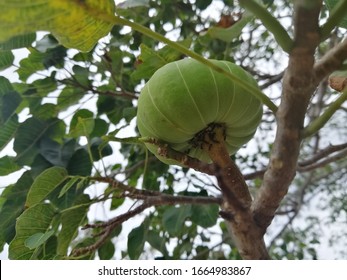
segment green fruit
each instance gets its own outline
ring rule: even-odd
[[[205,162],[211,161],[207,153],[194,143],[195,137],[209,126],[218,125],[224,126],[226,137],[225,141],[230,155],[235,153],[240,147],[252,138],[261,120],[262,114],[262,103],[255,97],[241,88],[226,76],[211,69],[203,64],[192,59],[184,59],[166,65],[155,72],[142,90],[138,102],[137,123],[139,131],[142,137],[153,137],[169,144],[172,149],[186,153],[193,157]],[[210,60],[215,64],[254,86],[258,86],[256,81],[245,71],[240,67],[230,62],[224,61]],[[146,143],[147,148],[166,164],[179,164],[157,154],[158,146]]]

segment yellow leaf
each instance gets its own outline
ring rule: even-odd
[[[65,47],[78,49],[82,51],[88,51],[93,48],[99,39],[107,35],[111,29],[113,25],[96,18],[87,12],[89,10],[98,11],[105,14],[114,15],[114,0],[0,0],[0,8],[2,12],[0,15],[0,42],[4,42],[17,35],[39,31],[47,31],[52,33]]]

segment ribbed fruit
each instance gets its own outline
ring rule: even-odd
[[[197,135],[207,128],[217,124],[225,127],[226,143],[230,155],[235,153],[240,147],[252,138],[261,120],[262,114],[262,104],[258,99],[237,85],[230,79],[221,73],[215,71],[201,63],[191,59],[184,59],[166,65],[155,72],[142,90],[138,102],[137,123],[139,131],[142,137],[153,137],[169,144],[172,149],[186,153],[193,157],[205,162],[211,162],[208,154],[198,145],[194,141]],[[257,86],[256,80],[240,67],[230,62],[225,61],[211,60],[215,64],[233,74],[253,86]],[[147,148],[164,162],[170,164],[179,164],[157,154],[158,146],[146,143]]]

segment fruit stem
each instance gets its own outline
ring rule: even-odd
[[[227,201],[232,201],[237,205],[236,208],[248,209],[253,202],[246,183],[242,174],[233,160],[231,159],[225,143],[225,127],[222,125],[214,125],[212,131],[207,131],[204,135],[204,140],[202,143],[202,148],[210,157],[210,158],[217,167],[216,176],[223,193],[227,198]]]
[[[264,231],[255,222],[251,208],[252,198],[242,174],[236,165],[231,159],[228,152],[225,141],[225,126],[218,124],[212,124],[205,130],[202,147],[209,155],[215,166],[215,175],[218,181],[218,184],[222,191],[223,197],[220,214],[225,221],[227,226],[230,230],[234,242],[242,257],[246,259],[270,259],[263,239]]]

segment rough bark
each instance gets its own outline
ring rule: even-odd
[[[315,51],[320,41],[318,18],[321,6],[321,1],[309,1],[311,6],[307,6],[307,1],[296,1],[294,4],[294,45],[289,57],[289,63],[284,75],[282,96],[280,105],[276,115],[277,125],[276,137],[272,151],[268,168],[264,175],[263,183],[252,206],[253,215],[257,224],[264,229],[268,227],[274,216],[275,212],[283,198],[286,194],[289,186],[295,176],[302,137],[301,133],[303,128],[306,111],[310,100],[318,84],[315,78],[314,67],[314,57]]]
[[[230,158],[229,154],[224,141],[224,127],[219,127],[211,134],[207,133],[203,143],[203,147],[209,155],[215,165],[215,174],[217,178],[219,187],[221,188],[223,196],[223,201],[220,214],[225,220],[237,248],[243,259],[270,259],[263,239],[264,231],[254,222],[251,210],[252,200],[248,187],[242,174],[234,162]]]

